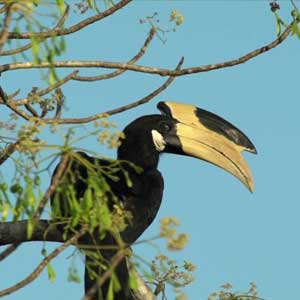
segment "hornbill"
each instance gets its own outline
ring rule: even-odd
[[[253,192],[253,181],[251,173],[241,153],[245,150],[256,154],[256,149],[246,135],[233,125],[215,114],[191,105],[174,102],[160,102],[157,106],[162,115],[155,114],[140,117],[129,124],[125,129],[121,144],[118,148],[117,159],[122,161],[123,166],[130,178],[132,184],[128,185],[123,172],[118,173],[119,181],[111,180],[108,176],[106,179],[111,189],[124,208],[132,213],[132,218],[125,229],[120,234],[123,241],[129,245],[136,241],[153,221],[161,204],[164,185],[163,178],[158,169],[159,155],[164,152],[185,155],[201,159],[220,167],[238,178],[249,190]],[[83,196],[87,186],[86,180],[88,175],[87,167],[80,161],[71,161],[72,181],[79,200]],[[114,269],[123,289],[116,292],[114,299],[132,299],[127,283],[128,275],[126,261],[124,260]],[[108,160],[92,157],[80,151],[79,156],[100,168],[108,165]],[[108,280],[101,287],[93,299],[105,299],[108,289]],[[63,216],[71,215],[68,206],[60,195],[58,205]],[[112,245],[117,243],[112,235],[108,234],[97,241],[102,245]],[[86,267],[85,282],[85,288],[87,292],[95,283]],[[104,250],[100,252],[103,258],[110,260],[117,250]],[[124,161],[128,161],[142,169],[139,173]],[[93,260],[87,256],[86,261]],[[54,196],[52,200],[52,206],[54,206]],[[99,274],[104,270],[98,270]]]

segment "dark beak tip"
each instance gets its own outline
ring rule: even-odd
[[[254,145],[251,145],[253,146],[249,149],[247,150],[253,154],[256,154],[257,156],[258,152]]]

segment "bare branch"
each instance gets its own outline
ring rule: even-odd
[[[7,257],[13,252],[16,250],[19,245],[20,244],[11,244],[13,245],[8,246],[5,250],[0,253],[0,261],[4,260]]]
[[[111,110],[101,113],[96,114],[88,117],[82,118],[73,118],[57,119],[53,118],[49,119],[35,118],[34,119],[38,120],[43,123],[50,124],[82,124],[91,122],[108,115],[111,115],[119,113],[133,108],[148,102],[164,90],[172,83],[175,78],[175,77],[170,76],[166,82],[161,86],[157,89],[145,97],[139,100],[127,105]],[[183,58],[182,58],[179,63],[176,69],[180,68],[183,62]],[[16,110],[16,106],[13,106],[12,109]],[[18,114],[20,114],[20,110],[18,110]],[[22,114],[24,114],[23,111]]]
[[[64,24],[69,14],[70,8],[71,7],[67,4],[66,3],[66,8],[62,16],[59,20],[55,27],[54,26],[53,30],[60,30]]]
[[[6,104],[8,101],[8,97],[4,90],[3,90],[1,86],[0,87],[0,98],[1,102]]]
[[[83,226],[75,235],[59,247],[57,248],[46,257],[42,260],[42,261],[34,270],[31,274],[21,281],[14,285],[8,288],[1,291],[0,292],[0,297],[10,294],[22,288],[30,283],[38,277],[39,275],[51,260],[57,256],[69,246],[75,243],[78,239],[79,238],[87,232],[87,226]]]
[[[133,102],[129,104],[103,113],[105,115],[112,115],[123,112],[127,110],[131,109],[140,105],[144,104],[148,102],[163,91],[164,90],[173,82],[176,77],[174,77],[170,76],[166,82],[160,87],[154,91],[150,94],[143,98],[137,101]],[[179,70],[181,67],[184,61],[184,58],[182,57],[175,70]]]
[[[112,78],[117,76],[120,75],[126,71],[127,70],[117,70],[117,71],[107,74],[103,75],[93,76],[75,76],[72,78],[73,80],[84,81],[97,81]],[[145,53],[147,48],[155,35],[156,31],[156,29],[154,28],[152,28],[149,33],[147,38],[143,46],[137,54],[129,61],[128,60],[128,64],[132,64],[139,60]]]
[[[27,103],[24,105],[27,110],[31,113],[33,117],[39,117],[38,113],[36,111],[31,105],[32,104]]]
[[[29,120],[33,118],[35,118],[31,116],[26,113],[20,109],[11,101],[8,101],[4,104],[19,116],[28,121]]]
[[[41,97],[47,94],[61,86],[75,77],[78,72],[78,70],[76,70],[74,71],[63,78],[59,80],[54,84],[49,86],[45,89],[39,91],[35,93],[36,96]],[[30,100],[27,96],[27,98],[23,98],[15,101],[12,103],[16,106],[19,105],[23,105],[30,102]]]
[[[128,253],[128,251],[124,250],[119,250],[112,259],[110,265],[110,266],[101,276],[96,282],[93,287],[88,290],[83,299],[86,300],[92,300],[94,295],[97,293],[97,289],[103,285],[110,277],[116,268],[126,256]]]
[[[2,51],[0,51],[0,56],[5,56],[17,54],[25,51],[31,48],[32,47],[32,43],[31,42],[27,44],[14,49]],[[64,13],[56,25],[52,30],[60,29],[63,25],[69,13],[70,7],[71,6],[67,5]]]
[[[113,69],[130,70],[132,71],[159,75],[164,76],[179,76],[196,73],[211,71],[217,69],[235,66],[244,63],[253,58],[276,47],[281,43],[288,37],[291,32],[292,28],[292,23],[286,29],[277,39],[270,43],[265,46],[261,47],[246,54],[236,59],[231,60],[220,63],[212,64],[201,66],[187,68],[179,70],[175,70],[156,68],[144,66],[125,63],[114,62],[104,61],[59,61],[51,63],[45,62],[38,64],[27,62],[11,64],[7,64],[0,66],[0,73],[12,70],[25,69],[34,69],[55,67],[56,68],[72,68],[76,67],[81,68],[104,68]]]
[[[1,151],[0,156],[0,165],[2,165],[11,155],[16,149],[18,144],[18,142],[14,143],[12,143],[8,145],[5,149]]]
[[[40,202],[36,211],[34,215],[34,219],[35,221],[39,220],[40,217],[49,198],[52,196],[61,180],[61,179],[63,175],[67,164],[69,160],[69,156],[68,155],[64,155],[53,177],[52,178],[51,183],[43,197]]]
[[[2,32],[0,34],[0,51],[8,38],[9,34],[9,27],[12,17],[12,11],[13,3],[9,3],[6,8],[6,12],[4,20],[4,24]]]
[[[19,33],[11,32],[8,34],[8,38],[11,39],[30,39],[33,37],[39,37],[48,38],[54,36],[62,36],[74,33],[89,25],[101,20],[111,15],[125,6],[131,2],[133,0],[121,0],[121,1],[111,7],[103,12],[96,15],[88,18],[74,25],[64,29],[56,28],[54,30],[50,30],[45,32],[36,32],[38,33],[27,32]]]
[[[32,43],[29,43],[23,46],[21,46],[17,48],[9,50],[4,50],[0,52],[1,57],[2,56],[5,56],[17,54],[25,51],[31,48],[32,47]]]

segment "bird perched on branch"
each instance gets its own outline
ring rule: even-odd
[[[253,189],[253,181],[251,173],[241,153],[243,150],[256,153],[255,147],[244,133],[227,121],[212,113],[188,104],[173,102],[160,102],[157,107],[162,114],[142,116],[129,124],[124,130],[125,137],[118,149],[117,159],[121,162],[115,173],[102,171],[112,163],[106,160],[93,157],[81,152],[76,154],[79,159],[71,161],[68,165],[71,175],[66,176],[65,182],[72,183],[73,190],[77,203],[67,203],[64,198],[66,193],[56,193],[52,200],[53,209],[60,212],[60,216],[69,217],[74,213],[74,206],[87,201],[87,190],[91,189],[94,202],[99,193],[93,184],[95,178],[101,177],[105,179],[98,183],[112,196],[106,197],[108,209],[113,210],[112,202],[121,204],[123,209],[130,212],[131,216],[130,220],[120,233],[121,240],[128,245],[132,244],[147,228],[153,221],[158,211],[162,201],[164,185],[162,176],[158,168],[159,157],[161,153],[170,153],[194,157],[211,163],[236,176],[252,193]],[[115,299],[132,299],[128,287],[128,277],[127,266],[125,260],[116,267],[115,272],[120,282],[121,289],[115,291]],[[117,245],[116,236],[107,229],[107,234],[102,236],[98,241],[100,245]],[[107,279],[99,288],[94,299],[105,298],[109,289],[109,283]],[[95,278],[86,271],[85,281],[86,292],[95,285]],[[108,261],[115,255],[117,250],[101,250],[101,256]],[[103,274],[104,270],[98,266],[98,273]],[[90,171],[89,165],[94,165],[94,171]],[[97,170],[102,170],[98,177]],[[97,206],[95,201],[92,206]],[[140,171],[135,170],[137,166]]]

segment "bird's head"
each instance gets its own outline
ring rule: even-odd
[[[212,113],[191,105],[167,101],[169,102],[159,102],[157,106],[163,115],[150,115],[141,117],[132,122],[124,129],[125,139],[119,149],[119,158],[128,159],[143,166],[143,163],[157,165],[159,153],[166,152],[195,157],[204,160],[222,168],[236,177],[251,191],[253,191],[253,179],[249,168],[240,152],[247,151],[253,153],[257,153],[254,146],[245,134],[229,122],[218,116]]]

